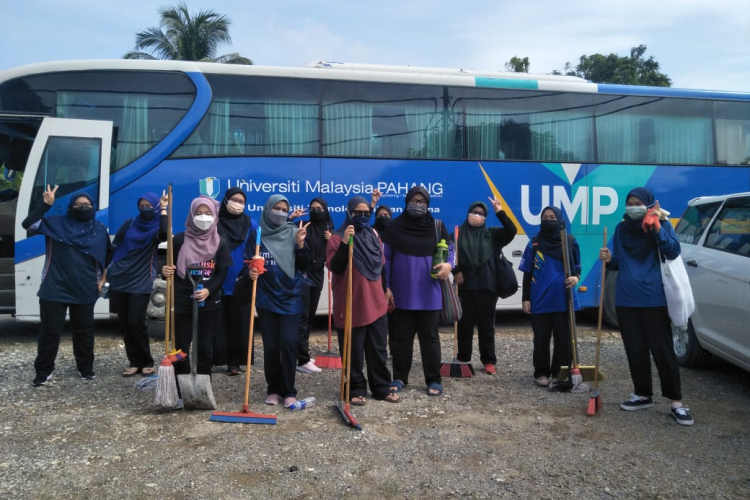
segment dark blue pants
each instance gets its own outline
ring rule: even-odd
[[[261,327],[264,350],[264,368],[267,385],[267,394],[278,394],[283,398],[296,397],[298,391],[294,388],[298,355],[300,318],[302,314],[281,314],[258,308],[258,322]]]
[[[531,314],[531,321],[533,333],[533,354],[534,378],[545,377],[557,377],[562,366],[570,366],[572,361],[572,344],[568,316],[567,312],[557,312],[553,313]],[[550,338],[553,338],[553,354],[550,361]]]
[[[55,362],[59,347],[60,338],[64,328],[66,312],[69,312],[74,354],[78,371],[85,376],[93,374],[94,352],[94,304],[69,304],[47,301],[40,298],[40,315],[41,321],[37,355],[34,365],[37,374],[46,376],[52,373],[55,367]]]

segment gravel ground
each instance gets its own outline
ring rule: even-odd
[[[0,422],[0,498],[142,499],[239,498],[389,498],[679,499],[750,498],[750,432],[744,420],[750,413],[750,375],[718,361],[706,370],[682,370],[684,393],[697,421],[693,427],[677,426],[669,416],[669,401],[658,396],[654,409],[625,413],[617,407],[632,389],[619,333],[607,330],[603,335],[602,364],[607,380],[600,385],[604,408],[597,416],[586,416],[589,395],[552,393],[535,386],[530,373],[531,335],[528,320],[519,314],[499,314],[497,335],[498,373],[492,377],[482,372],[475,352],[475,378],[444,380],[445,397],[426,397],[420,362],[416,359],[400,405],[374,401],[352,410],[365,429],[362,433],[345,426],[333,405],[337,398],[340,372],[329,370],[317,375],[297,374],[300,397],[315,396],[318,404],[299,413],[263,405],[265,386],[260,366],[252,368],[251,411],[279,414],[277,426],[210,423],[208,411],[159,411],[152,405],[153,393],[134,390],[134,380],[119,376],[125,365],[124,349],[111,322],[97,323],[95,381],[84,382],[76,377],[70,337],[63,337],[54,379],[45,387],[32,388],[35,327],[0,318]],[[219,367],[213,377],[213,388],[220,410],[239,411],[243,399],[244,377],[227,377]],[[583,364],[593,364],[595,324],[581,316],[579,341]],[[441,328],[444,358],[452,351],[452,328]],[[311,340],[316,353],[324,349],[325,332],[317,329]],[[159,354],[163,346],[155,341],[151,349]]]

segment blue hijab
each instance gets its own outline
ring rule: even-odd
[[[92,198],[84,192],[79,192],[71,195],[67,210],[67,215],[45,217],[37,232],[46,236],[55,241],[72,246],[81,252],[92,257],[104,268],[106,264],[107,253],[109,246],[109,237],[106,226],[95,219],[92,212],[92,217],[85,221],[78,220],[72,216],[73,205],[78,198],[83,197],[87,198],[92,205],[94,205]]]
[[[361,204],[366,204],[369,208],[369,203],[364,197],[356,196],[349,200],[345,220],[336,232],[342,239],[347,226],[351,225],[355,226],[353,261],[356,268],[364,277],[370,281],[377,281],[381,278],[382,266],[382,251],[379,239],[372,227],[368,225],[361,228],[357,228],[352,219],[351,214],[355,207]],[[341,242],[348,245],[348,242]]]
[[[153,208],[151,219],[144,219],[142,213],[135,217],[126,232],[123,240],[116,248],[113,255],[111,265],[133,252],[148,248],[152,243],[156,237],[159,229],[159,219],[158,214],[160,210],[160,198],[156,193],[148,192],[138,199],[138,204],[142,198],[147,201]]]
[[[652,231],[644,232],[642,225],[642,219],[631,219],[626,213],[623,217],[622,226],[622,246],[626,254],[640,262],[645,261],[657,248],[656,240]],[[639,187],[631,190],[626,197],[626,201],[630,196],[634,196],[643,202],[645,206],[650,209],[655,205],[655,199],[653,195],[647,188]]]

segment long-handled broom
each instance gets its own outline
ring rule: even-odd
[[[171,340],[175,340],[174,331],[174,276],[167,276],[167,296],[165,313],[165,353],[157,372],[157,382],[154,403],[159,406],[166,408],[172,408],[177,405],[179,397],[177,389],[173,363],[185,359],[186,355],[180,350],[170,351]],[[167,251],[166,262],[168,266],[173,266],[172,227],[172,183],[168,187],[167,226]]]
[[[474,376],[475,372],[473,366],[468,362],[462,362],[457,359],[458,325],[458,320],[454,324],[454,331],[453,354],[452,362],[448,363],[442,363],[441,366],[440,373],[442,377],[463,378],[470,378]],[[458,265],[458,252],[459,230],[458,226],[455,226],[454,230],[455,242],[455,260],[456,268]],[[457,286],[454,280],[454,286]]]
[[[342,369],[342,361],[340,356],[337,352],[332,350],[332,304],[331,271],[329,270],[327,274],[328,280],[328,350],[324,353],[319,354],[316,356],[315,363],[319,368],[338,369]]]
[[[343,367],[341,371],[340,398],[337,404],[337,408],[341,414],[346,424],[358,430],[362,430],[362,428],[350,411],[350,386],[351,364],[351,346],[352,324],[352,294],[353,256],[354,239],[352,235],[349,240],[347,275],[347,288],[345,316],[344,341],[342,350],[343,358]]]
[[[251,362],[253,347],[254,324],[257,283],[257,279],[253,281],[250,317],[246,377],[243,408],[238,412],[220,412],[216,411],[211,414],[210,421],[233,423],[258,424],[269,424],[273,425],[277,423],[277,416],[273,415],[253,413],[249,411],[249,393],[251,373]],[[251,264],[261,275],[265,270],[263,264],[263,260],[255,258]],[[257,230],[255,257],[259,256],[261,236],[261,230],[260,226]]]
[[[600,299],[598,315],[597,332],[597,338],[595,364],[595,374],[593,392],[590,397],[587,409],[587,415],[595,415],[602,407],[601,396],[598,388],[600,356],[601,334],[601,329],[602,325],[605,285],[606,262],[602,261]],[[607,228],[604,227],[602,248],[606,247],[607,243]]]

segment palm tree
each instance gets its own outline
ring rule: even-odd
[[[152,27],[136,34],[135,50],[124,54],[123,59],[152,59],[181,60],[252,65],[253,61],[236,53],[216,56],[217,49],[220,44],[232,42],[229,33],[230,19],[212,10],[205,10],[191,16],[186,4],[182,2],[175,7],[160,7],[159,12],[161,18],[160,27]]]

